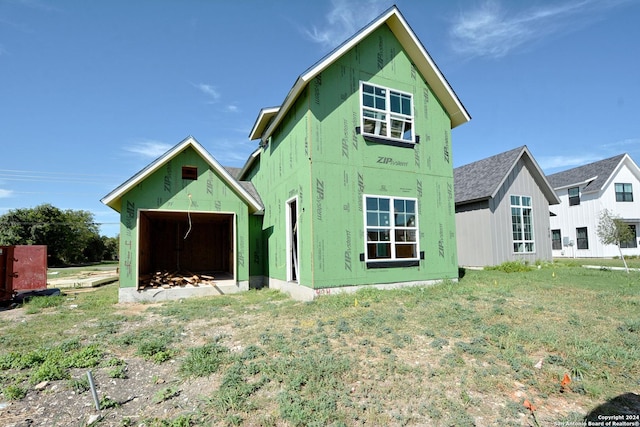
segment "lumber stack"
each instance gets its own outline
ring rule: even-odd
[[[156,271],[155,273],[149,274],[144,274],[139,276],[138,289],[155,288],[162,288],[181,287],[189,285],[195,286],[204,285],[214,285],[214,277],[211,275],[194,273],[187,271]]]

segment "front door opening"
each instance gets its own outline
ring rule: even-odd
[[[287,221],[287,280],[291,282],[298,282],[299,274],[298,227],[298,216],[297,197],[287,201],[287,213],[286,217]]]

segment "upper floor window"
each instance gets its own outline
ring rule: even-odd
[[[413,107],[412,94],[362,82],[361,86],[362,102],[361,126],[363,135],[367,135],[375,137],[392,139],[404,142],[415,142],[415,135],[413,127]]]
[[[616,199],[617,202],[633,202],[633,198],[632,185],[631,183],[615,183],[615,187]]]
[[[533,220],[531,202],[531,197],[527,196],[514,196],[510,196],[512,221],[513,248],[514,252],[521,253],[527,253],[534,252]]]
[[[365,196],[366,261],[384,261],[418,259],[419,255],[418,251],[417,200],[382,196]]]
[[[568,189],[569,202],[569,206],[578,205],[580,204],[580,202],[579,187],[573,187]]]

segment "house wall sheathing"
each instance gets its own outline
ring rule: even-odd
[[[213,215],[218,214],[233,215],[235,223],[234,250],[233,257],[236,282],[243,285],[249,281],[249,264],[247,258],[249,251],[249,215],[247,205],[210,165],[192,147],[187,147],[184,151],[173,157],[139,184],[122,196],[121,220],[120,271],[120,289],[137,288],[139,272],[153,267],[152,262],[146,255],[150,252],[149,245],[153,243],[149,237],[150,230],[145,230],[150,224],[148,219],[140,220],[140,215],[146,212],[174,214],[181,213],[186,224],[190,212],[194,215]],[[208,244],[195,236],[201,224],[192,229],[193,235],[187,235],[184,225],[180,231],[186,234],[185,243],[190,243],[205,251],[210,250],[209,245],[217,245],[214,240]],[[196,180],[182,179],[182,166],[197,166],[198,175]],[[177,249],[168,243],[166,248],[152,248],[157,251],[162,250],[173,253]]]
[[[290,197],[297,196],[300,210],[299,227],[301,260],[299,284],[320,292],[324,289],[373,284],[421,282],[457,278],[457,268],[450,127],[450,119],[387,26],[378,29],[311,81],[272,136],[261,156],[259,171],[249,173],[265,204],[263,236],[268,249],[268,277],[281,282],[286,281],[285,220],[285,203]],[[416,267],[370,268],[360,259],[365,250],[363,194],[418,198],[419,250],[425,253]],[[414,128],[421,141],[412,148],[367,141],[355,129],[360,126],[360,106],[359,89],[361,80],[412,93],[414,102]]]

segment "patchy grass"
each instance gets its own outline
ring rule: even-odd
[[[135,360],[149,360],[149,370],[171,358],[176,376],[147,398],[156,404],[177,405],[192,386],[203,396],[197,405],[162,417],[152,412],[140,416],[149,425],[471,425],[551,425],[555,422],[580,421],[594,408],[623,394],[640,390],[636,373],[640,371],[640,273],[585,269],[574,266],[573,260],[536,265],[531,271],[467,271],[461,282],[387,291],[364,290],[355,294],[324,297],[310,303],[295,302],[271,290],[253,291],[238,295],[168,302],[148,308],[144,314],[124,315],[115,303],[115,286],[73,296],[76,309],[70,309],[68,299],[27,316],[28,326],[0,319],[0,389],[7,400],[22,401],[38,380],[66,381],[67,389],[84,390],[85,384],[70,375],[74,367],[92,368],[135,389],[137,382],[127,369]],[[124,425],[131,420],[126,412],[128,403],[116,404]]]

